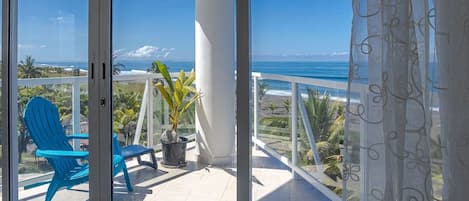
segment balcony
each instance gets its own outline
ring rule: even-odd
[[[321,98],[329,97],[335,104],[344,105],[346,83],[323,80],[272,74],[253,73],[253,100],[252,105],[253,111],[253,148],[252,155],[253,195],[256,200],[340,200],[340,191],[342,183],[340,177],[333,178],[324,172],[330,165],[321,160],[330,156],[322,156],[317,145],[317,138],[308,115],[308,101],[310,89],[317,89]],[[126,192],[122,175],[118,175],[114,180],[114,187],[115,200],[236,200],[236,162],[223,166],[209,166],[197,162],[195,142],[190,142],[187,151],[188,166],[180,169],[170,169],[160,166],[158,171],[138,165],[136,160],[128,160],[127,164],[135,191],[131,193]],[[131,135],[119,135],[119,141],[123,144],[142,144],[160,150],[159,135],[164,129],[169,128],[168,120],[164,114],[167,109],[158,95],[154,92],[153,81],[162,78],[156,74],[125,74],[114,77],[114,86],[131,85],[136,89],[140,101],[137,122]],[[83,103],[85,98],[87,77],[67,77],[65,78],[51,78],[23,79],[18,82],[19,88],[30,88],[39,86],[71,94],[69,102],[71,109],[63,120],[65,129],[69,133],[87,132],[87,122],[83,118]],[[48,181],[53,173],[47,171],[46,160],[39,158],[34,158],[35,163],[28,163],[44,168],[27,167],[26,163],[20,163],[20,168],[40,170],[42,171],[20,171],[20,200],[43,200],[47,189],[47,185],[26,189],[22,188],[33,183]],[[56,196],[56,200],[71,200],[83,200],[88,198],[88,183],[59,191]],[[181,126],[189,139],[194,139],[194,118],[190,118]],[[29,140],[25,153],[21,154],[24,160],[31,160],[34,156],[34,144]],[[73,141],[73,146],[78,149],[87,141]],[[41,94],[30,93],[19,98],[27,99]],[[282,124],[268,123],[271,119],[281,120]],[[341,168],[340,160],[337,159],[336,167]],[[157,151],[157,158],[161,160],[161,152]],[[336,146],[341,147],[338,141]]]

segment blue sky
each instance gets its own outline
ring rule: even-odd
[[[346,60],[349,46],[352,13],[350,1],[308,0],[252,0],[252,51],[254,60]],[[149,60],[155,59],[181,61],[194,61],[194,0],[114,0],[113,39],[114,52],[122,60]],[[18,29],[19,59],[23,59],[25,55],[31,55],[39,61],[87,61],[88,31],[88,5],[86,0],[19,0],[19,24]]]

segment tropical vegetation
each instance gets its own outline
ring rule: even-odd
[[[117,55],[113,55],[112,58],[112,74],[115,75],[119,75],[121,72],[123,68],[124,70],[125,66],[125,65],[117,61],[116,61],[118,56]]]
[[[34,66],[35,59],[31,56],[27,55],[25,59],[20,61],[18,67],[18,77],[21,78],[37,78],[42,76],[42,73],[40,69]]]
[[[147,69],[147,72],[156,73],[160,73],[160,71],[159,66],[163,67],[167,69],[169,69],[168,66],[159,60],[156,60],[152,62],[151,67]]]
[[[195,72],[193,68],[187,77],[186,73],[182,70],[180,71],[177,78],[173,80],[167,68],[167,66],[161,63],[156,63],[158,69],[165,81],[165,85],[162,81],[155,84],[156,87],[168,106],[169,108],[169,117],[171,125],[171,133],[164,132],[162,136],[162,140],[168,142],[177,142],[179,139],[177,135],[177,130],[178,126],[181,122],[180,121],[184,115],[195,103],[200,97],[200,93],[196,91],[195,87],[193,85],[195,78]]]
[[[305,91],[307,98],[299,99],[304,101],[305,110],[309,120],[316,143],[316,147],[318,150],[322,166],[321,170],[333,180],[342,179],[341,169],[342,157],[340,149],[343,145],[344,137],[344,131],[345,109],[344,104],[338,101],[331,100],[330,95],[326,92],[320,93],[318,89],[307,88]],[[290,112],[291,105],[289,97],[264,98],[269,85],[263,86],[262,90],[258,90],[258,97],[263,99],[259,100],[262,110],[261,117],[259,121],[260,137],[278,152],[291,158],[291,148],[287,147],[291,145],[291,110]],[[298,127],[299,149],[299,161],[297,165],[318,170],[309,142],[301,117],[292,117],[297,118],[299,123]],[[331,186],[333,190],[339,191],[341,190]]]

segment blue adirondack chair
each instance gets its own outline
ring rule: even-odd
[[[89,171],[89,164],[79,164],[77,159],[87,159],[89,155],[87,151],[74,151],[69,141],[73,139],[88,139],[88,134],[81,134],[66,136],[61,124],[57,107],[49,101],[41,97],[33,97],[28,103],[24,112],[23,118],[30,135],[38,148],[35,154],[39,157],[45,157],[54,170],[54,175],[51,181],[46,194],[46,201],[50,201],[58,190],[63,187],[71,188],[72,186],[84,183],[88,181]],[[120,149],[115,135],[113,140],[115,149],[113,159],[114,171],[114,175],[122,171],[124,175],[128,191],[133,191],[124,158],[122,157]]]

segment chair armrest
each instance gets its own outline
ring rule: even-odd
[[[67,136],[67,139],[89,139],[89,135],[86,133],[77,133],[79,134],[74,134]],[[113,137],[117,138],[117,134],[113,133]]]
[[[36,156],[41,157],[56,159],[63,158],[75,159],[86,158],[84,159],[88,158],[89,152],[85,151],[72,151],[52,150],[43,150],[37,149],[36,152]]]
[[[89,139],[89,135],[84,133],[80,133],[78,134],[74,134],[67,136],[67,139]]]

